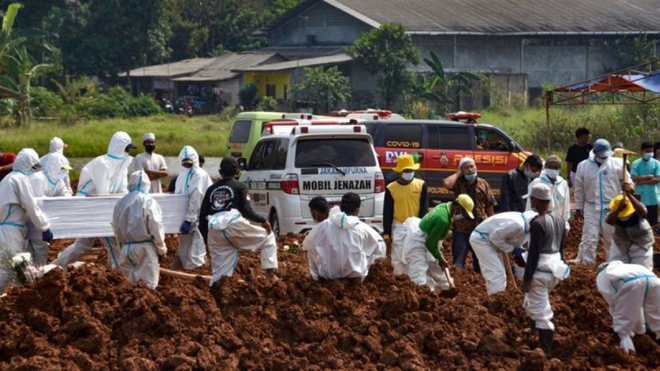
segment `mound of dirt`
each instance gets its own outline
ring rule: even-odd
[[[514,288],[493,297],[487,297],[483,278],[469,270],[452,270],[460,295],[452,299],[442,298],[426,288],[417,287],[406,278],[394,276],[388,259],[375,264],[365,282],[309,280],[305,254],[292,254],[279,250],[281,282],[269,283],[260,267],[259,253],[242,253],[234,276],[222,280],[210,289],[200,278],[193,282],[164,277],[156,291],[127,283],[119,272],[105,270],[103,253],[87,258],[97,264],[66,272],[53,271],[38,282],[11,290],[0,302],[0,370],[111,370],[207,370],[230,369],[285,370],[359,369],[369,370],[492,369],[557,370],[599,368],[651,369],[660,367],[660,347],[648,336],[636,337],[637,356],[626,355],[618,347],[618,338],[612,331],[607,306],[596,290],[593,266],[574,266],[570,278],[558,285],[551,298],[555,314],[556,333],[553,359],[547,360],[537,348],[522,307],[523,295]],[[576,225],[569,237],[568,256],[572,257],[576,251],[580,226]],[[161,265],[167,266],[176,250],[172,248]],[[211,269],[206,265],[195,272],[209,274]]]

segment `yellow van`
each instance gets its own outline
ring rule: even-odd
[[[237,158],[249,158],[256,144],[262,136],[263,127],[267,122],[278,119],[282,119],[284,113],[278,112],[242,112],[234,120],[228,142],[228,146],[229,154]]]

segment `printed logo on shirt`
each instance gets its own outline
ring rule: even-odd
[[[233,190],[227,186],[221,186],[212,191],[210,196],[210,200],[212,205],[213,210],[216,212],[224,211],[228,211],[235,207],[234,203],[233,205],[234,194]]]

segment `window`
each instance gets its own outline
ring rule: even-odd
[[[285,169],[286,163],[286,159],[289,143],[289,139],[281,139],[277,140],[270,140],[259,142],[253,153],[250,164],[250,170],[281,170]]]
[[[455,150],[469,150],[471,146],[470,147],[469,134],[469,130],[467,127],[463,128],[457,127],[438,127],[439,135],[440,149]]]
[[[495,151],[510,152],[510,140],[507,138],[492,130],[488,129],[475,129],[476,138],[477,150],[491,151]]]
[[[267,142],[265,141],[261,141],[257,143],[257,144],[254,150],[250,159],[249,170],[260,170],[264,168],[263,159],[263,155]]]
[[[421,147],[421,125],[417,124],[386,124],[385,147],[394,148],[417,148]]]
[[[368,140],[359,138],[348,138],[344,139],[320,139],[298,140],[296,149],[295,167],[299,168],[320,167],[330,167],[329,163],[338,167],[365,167],[376,166],[376,161],[373,148]]]
[[[267,84],[266,89],[266,95],[273,98],[276,98],[276,85]]]
[[[252,122],[248,120],[244,121],[235,121],[230,135],[229,142],[232,143],[247,143],[249,138]]]
[[[439,129],[438,125],[427,124],[426,127],[427,146],[428,149],[441,149],[440,144],[439,134],[438,133]]]

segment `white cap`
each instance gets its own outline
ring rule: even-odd
[[[538,182],[532,186],[531,191],[526,195],[522,197],[525,199],[530,198],[535,198],[539,200],[546,201],[551,201],[551,190],[548,185],[544,183]]]
[[[149,140],[155,140],[156,138],[154,133],[145,133],[143,137],[143,142]]]
[[[460,160],[458,168],[460,171],[464,165],[467,163],[471,163],[475,165],[476,167],[476,163],[473,158],[469,157],[464,157]]]

